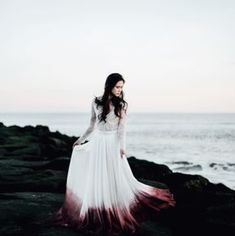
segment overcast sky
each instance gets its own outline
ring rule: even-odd
[[[121,73],[126,80],[124,87],[125,97],[129,104],[130,111],[149,112],[235,112],[235,1],[223,0],[120,0],[92,0],[10,0],[0,1],[0,112],[16,112],[20,111],[39,112],[71,112],[90,111],[90,103],[93,95],[102,95],[105,80],[108,75],[113,72]]]

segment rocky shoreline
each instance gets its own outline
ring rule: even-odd
[[[49,227],[42,222],[62,204],[64,195],[67,172],[73,143],[78,137],[70,137],[59,132],[51,132],[48,127],[39,125],[35,126],[26,126],[22,127],[16,126],[6,126],[0,122],[0,162],[1,166],[0,171],[0,220],[1,224],[0,229],[0,235],[41,236],[79,235],[71,229]],[[174,195],[177,203],[176,207],[173,209],[162,211],[160,217],[150,216],[150,220],[143,223],[138,232],[134,235],[157,235],[161,236],[180,235],[204,235],[208,234],[213,235],[233,235],[235,231],[235,191],[222,184],[213,184],[202,176],[173,172],[165,165],[156,164],[145,160],[136,159],[135,157],[127,157],[134,175],[138,180],[151,185],[164,188],[168,187]]]

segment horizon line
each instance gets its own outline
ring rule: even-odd
[[[201,111],[133,111],[128,114],[139,113],[141,113],[146,114],[146,113],[150,114],[163,113],[169,113],[176,114],[174,113],[190,114],[194,113],[199,114],[220,114],[224,113],[229,114],[235,114],[235,111],[230,112],[224,111],[207,111],[209,112]],[[0,112],[0,116],[2,114],[81,114],[81,113],[85,114],[89,114],[91,112],[87,111],[76,112],[70,111],[8,111],[4,112]]]

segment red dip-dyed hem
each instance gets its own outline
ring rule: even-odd
[[[148,218],[150,212],[154,212],[157,214],[163,209],[174,207],[176,203],[171,192],[167,189],[161,189],[149,186],[148,191],[140,191],[136,193],[134,199],[130,203],[129,208],[121,208],[114,206],[109,208],[101,207],[88,208],[85,214],[80,215],[82,202],[72,191],[67,188],[65,196],[65,200],[63,206],[55,213],[50,217],[49,222],[50,225],[69,227],[82,232],[97,235],[120,235],[121,233],[130,234],[134,233],[142,222]]]

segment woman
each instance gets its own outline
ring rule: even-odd
[[[150,210],[158,213],[161,209],[175,206],[175,201],[169,189],[161,189],[144,184],[138,181],[133,175],[126,157],[126,140],[127,103],[123,98],[123,86],[125,81],[121,75],[117,73],[113,73],[108,76],[105,83],[105,87],[103,95],[92,100],[90,125],[83,135],[74,143],[67,179],[65,198],[63,205],[59,210],[52,218],[55,224],[75,228],[84,232],[106,235],[117,235],[122,232],[129,233],[134,233],[139,225],[141,221],[143,221]],[[87,138],[92,136],[89,141],[81,145]]]

